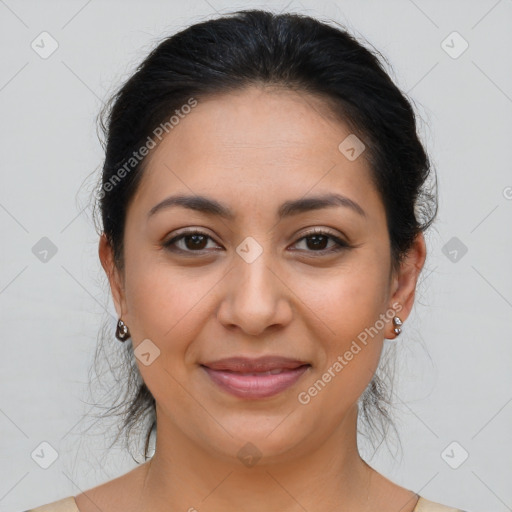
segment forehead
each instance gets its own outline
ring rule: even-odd
[[[182,116],[179,122],[147,157],[143,177],[136,194],[135,207],[148,211],[155,203],[176,192],[214,196],[237,211],[237,204],[246,210],[249,204],[254,209],[257,203],[267,206],[272,199],[280,204],[288,199],[329,192],[338,192],[364,204],[377,215],[383,206],[370,178],[370,171],[364,152],[352,162],[340,151],[339,144],[352,134],[349,126],[333,116],[321,98],[304,93],[276,88],[251,87],[243,90],[200,100],[190,113]]]

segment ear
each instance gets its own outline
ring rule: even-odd
[[[391,290],[392,292],[390,302],[391,308],[397,310],[397,314],[403,322],[408,317],[412,309],[414,302],[416,287],[419,275],[423,267],[426,257],[426,246],[423,234],[421,231],[416,237],[412,246],[407,253],[398,271],[393,274],[391,281]],[[397,337],[393,332],[392,337]]]
[[[100,238],[98,251],[101,264],[108,278],[115,308],[119,318],[123,317],[127,310],[125,301],[123,280],[119,272],[114,263],[113,250],[104,232]]]

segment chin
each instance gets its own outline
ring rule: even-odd
[[[309,437],[309,433],[300,429],[301,425],[284,419],[287,415],[281,415],[277,418],[270,418],[262,412],[261,420],[255,419],[253,414],[244,421],[239,420],[235,423],[219,421],[233,437],[227,434],[215,439],[211,439],[208,449],[215,452],[215,457],[220,457],[226,462],[231,463],[236,462],[249,467],[268,465],[290,461],[304,454],[306,450],[305,438]]]

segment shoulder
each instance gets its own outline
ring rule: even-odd
[[[420,496],[416,506],[412,512],[465,512],[463,510],[428,500]]]
[[[76,504],[75,498],[73,496],[69,496],[59,500],[34,508],[28,510],[23,512],[80,512]]]

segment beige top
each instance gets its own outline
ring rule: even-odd
[[[73,496],[69,496],[60,500],[25,511],[26,512],[80,512],[76,504],[76,502]],[[414,508],[413,512],[464,512],[464,511],[434,502],[428,500],[420,496],[415,508]]]

